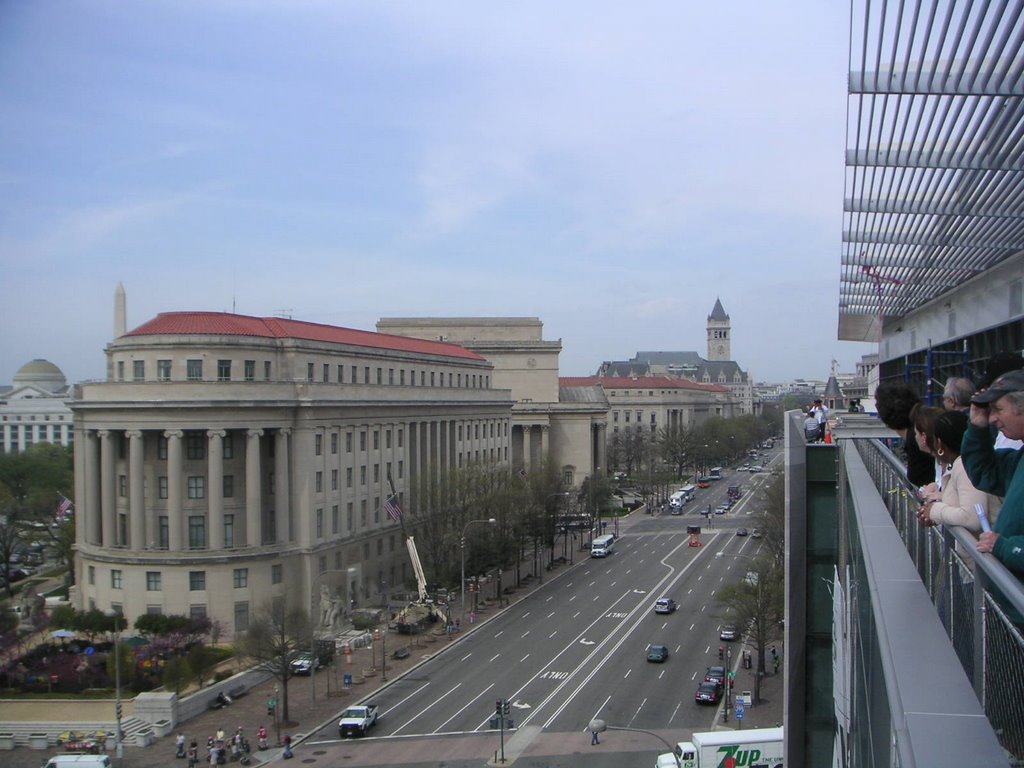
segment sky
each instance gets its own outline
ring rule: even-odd
[[[845,373],[874,346],[837,341],[846,111],[848,8],[819,0],[727,3],[356,2],[309,0],[162,2],[64,0],[60,3],[0,2],[0,384],[32,358],[50,359],[73,382],[104,377],[118,282],[126,287],[129,329],[170,310],[232,311],[372,330],[380,317],[538,316],[547,340],[562,340],[561,375],[591,375],[603,361],[629,359],[639,350],[694,350],[706,354],[706,321],[718,297],[732,320],[732,357],[759,382],[828,377],[834,359]]]

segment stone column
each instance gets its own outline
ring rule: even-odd
[[[116,471],[114,457],[113,433],[109,430],[99,430],[98,435],[100,442],[100,484],[102,524],[102,542],[104,547],[113,547],[117,545],[116,504]]]
[[[523,435],[523,468],[528,474],[531,469],[532,432],[533,425],[524,425],[521,427]]]
[[[99,443],[97,433],[93,430],[82,430],[84,437],[84,494],[82,498],[84,505],[78,508],[85,508],[86,518],[83,525],[85,540],[89,543],[103,546],[102,508],[100,498],[100,466]]]
[[[539,427],[541,436],[541,456],[545,460],[548,454],[549,429],[549,425],[542,425]]]
[[[226,430],[213,429],[207,431],[208,443],[208,473],[209,483],[207,508],[208,512],[208,525],[207,546],[210,550],[218,551],[224,549],[223,498],[223,479],[224,475],[223,452],[223,440],[226,435]]]
[[[168,488],[167,510],[168,526],[168,551],[177,552],[182,550],[182,535],[183,521],[182,492],[185,481],[183,474],[182,446],[183,430],[168,430],[163,434],[167,440],[167,466]],[[154,520],[154,530],[151,536],[151,546],[160,547],[158,521]]]
[[[263,429],[249,429],[247,433],[246,464],[246,546],[252,547],[259,546],[261,542],[261,514],[262,510],[261,491],[261,472],[260,439],[263,434]]]
[[[128,528],[130,549],[140,551],[145,549],[145,518],[144,477],[144,433],[139,430],[131,430],[126,433],[129,441],[129,521]]]
[[[596,466],[600,468],[603,472],[607,472],[607,424],[600,422],[597,426],[598,431],[597,454],[597,462]]]
[[[290,503],[290,471],[289,450],[291,429],[286,428],[279,428],[275,434],[275,497],[274,501],[276,518],[276,541],[292,540],[295,528],[294,522],[291,518]],[[329,484],[329,473],[326,474],[324,482]],[[325,446],[325,452],[329,447]]]

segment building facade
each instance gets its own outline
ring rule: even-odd
[[[512,402],[508,391],[494,386],[492,365],[476,353],[456,345],[282,319],[199,312],[166,312],[113,340],[107,349],[108,381],[84,384],[73,405],[76,437],[77,583],[74,600],[81,608],[122,611],[130,622],[141,613],[207,615],[220,621],[227,637],[246,629],[253,612],[271,598],[299,599],[310,606],[323,586],[345,605],[356,605],[413,578],[399,523],[383,510],[393,485],[406,519],[414,518],[418,506],[409,491],[431,473],[477,461],[509,462]]]
[[[47,360],[36,359],[22,366],[15,375],[12,387],[0,387],[0,453],[22,453],[36,443],[48,443],[69,446],[73,444],[73,416],[69,404],[72,393],[60,368]]]

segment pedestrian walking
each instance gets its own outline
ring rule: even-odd
[[[779,671],[780,661],[778,657],[773,658],[773,665],[774,673],[777,675]]]
[[[290,735],[286,735],[283,741],[284,745],[283,756],[284,759],[290,759],[293,757],[293,753],[291,745],[291,739]]]
[[[596,730],[592,730],[592,738],[591,745],[596,745],[600,743],[599,740],[598,733]]]

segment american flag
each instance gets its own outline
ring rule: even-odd
[[[385,500],[384,508],[388,515],[392,520],[399,521],[402,515],[402,511],[399,505],[397,495],[391,495]]]
[[[58,493],[60,500],[57,506],[56,515],[56,520],[59,522],[63,522],[68,516],[73,505],[72,501],[63,495]]]

